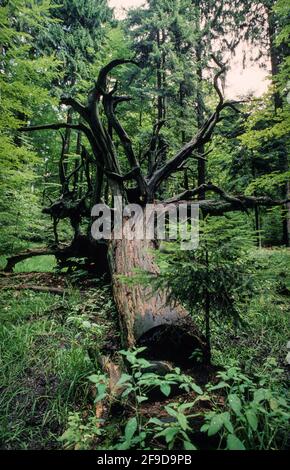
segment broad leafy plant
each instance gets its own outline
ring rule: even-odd
[[[209,394],[214,393],[218,390],[222,390],[225,397],[225,402],[222,411],[219,406],[205,415],[206,422],[200,430],[211,436],[218,434],[220,438],[220,448],[231,450],[239,450],[252,449],[259,450],[284,448],[287,441],[287,428],[289,424],[289,404],[286,400],[285,395],[277,386],[277,382],[281,381],[283,371],[277,366],[276,360],[272,359],[266,363],[267,374],[263,376],[257,375],[252,378],[243,374],[239,367],[231,367],[217,374],[221,382],[215,385],[208,385],[207,390]]]

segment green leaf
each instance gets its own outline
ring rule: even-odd
[[[254,392],[254,400],[252,400],[256,403],[260,403],[262,401],[266,399],[266,390],[262,388],[260,388]]]
[[[117,383],[117,387],[119,385],[125,384],[123,383],[129,382],[133,379],[132,378],[130,375],[126,374],[122,374],[120,378]]]
[[[133,387],[132,386],[128,386],[128,388],[123,392],[121,396],[124,398],[130,394],[133,390]]]
[[[195,383],[191,383],[191,386],[192,390],[196,392],[197,394],[202,395],[203,393],[202,389],[196,384]]]
[[[155,424],[158,425],[163,425],[164,423],[160,420],[159,419],[154,417],[155,418],[150,418],[149,423]]]
[[[118,444],[117,449],[120,450],[126,450],[130,449],[131,443],[131,442],[126,440],[126,441],[120,444]]]
[[[217,390],[223,388],[229,387],[229,384],[225,383],[227,382],[222,381],[220,382],[216,385],[215,386],[211,386],[210,389],[212,391]]]
[[[178,429],[174,428],[168,428],[164,431],[164,435],[165,437],[166,443],[169,443],[173,441],[176,435],[177,433],[178,435]]]
[[[170,395],[171,389],[170,385],[166,384],[162,384],[160,387],[161,392],[166,396],[168,397]]]
[[[200,429],[201,432],[207,432],[209,428],[209,424],[204,424]]]
[[[91,375],[88,378],[88,380],[92,381],[90,382],[97,384],[95,383],[99,383],[100,379],[100,376],[95,374]]]
[[[106,397],[107,388],[106,384],[102,383],[98,383],[100,384],[96,384],[97,391],[97,395],[95,399],[95,402],[98,402],[102,400]]]
[[[183,412],[184,411],[188,409],[193,408],[194,404],[195,403],[189,402],[191,403],[185,403],[179,406],[179,410]]]
[[[188,428],[187,419],[185,415],[181,413],[178,413],[177,418],[180,425],[183,430],[186,430]]]
[[[208,430],[208,436],[212,436],[216,434],[222,427],[224,423],[222,414],[220,414],[214,416],[211,421]]]
[[[177,413],[178,415],[177,411],[176,411],[171,407],[167,405],[166,407],[165,405],[165,409],[169,415],[174,417],[177,418]]]
[[[192,443],[188,441],[184,441],[183,444],[185,450],[197,450],[197,449]]]
[[[137,429],[138,425],[136,417],[134,417],[130,419],[126,425],[125,430],[125,435],[126,441],[131,441],[131,440],[135,433]]]
[[[255,431],[256,431],[258,426],[258,422],[257,417],[254,411],[252,410],[247,410],[245,413],[247,420],[251,428]]]
[[[244,445],[238,437],[233,434],[229,434],[227,438],[227,449],[230,450],[246,450]]]
[[[223,423],[226,429],[232,434],[234,433],[233,425],[232,424],[230,418],[230,413],[228,412],[226,412],[221,415],[221,416],[223,420]]]
[[[138,403],[141,403],[149,399],[148,398],[147,396],[138,396],[137,399]]]
[[[235,394],[230,394],[228,397],[229,404],[232,410],[238,415],[240,415],[241,407],[242,407],[240,398]]]
[[[272,398],[269,400],[269,404],[272,411],[276,411],[278,408],[278,401],[276,399]]]

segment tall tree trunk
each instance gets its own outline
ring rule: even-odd
[[[77,190],[78,183],[79,177],[79,171],[77,171],[77,169],[80,163],[81,153],[81,145],[82,135],[80,131],[77,134],[76,153],[79,157],[75,160],[74,170],[76,171],[74,175],[73,184],[73,191],[76,192]]]
[[[197,41],[196,48],[197,77],[196,107],[197,113],[197,125],[199,129],[201,128],[204,123],[204,106],[202,84],[203,84],[202,63],[202,47],[201,38],[199,37]],[[206,164],[205,160],[200,159],[198,162],[198,186],[205,184],[206,180]],[[200,155],[204,154],[204,145],[202,144],[196,149]],[[205,192],[202,188],[199,193],[199,199],[204,201],[205,197]],[[197,27],[200,35],[200,20],[198,16],[197,23]]]
[[[180,116],[182,123],[184,119],[184,105],[185,107],[184,98],[184,91],[185,81],[180,82],[179,91]],[[184,181],[183,185],[185,190],[189,190],[189,182],[187,169],[184,169]],[[180,133],[181,139],[181,143],[183,146],[186,142],[186,139],[185,130],[181,128],[181,135]]]
[[[67,128],[65,131],[64,137],[63,138],[63,142],[62,151],[59,163],[59,168],[60,178],[62,185],[62,193],[65,194],[69,189],[69,182],[66,178],[68,171],[68,166],[66,158],[67,154],[69,153],[70,147],[71,129]],[[67,112],[67,124],[71,124],[72,123],[73,113],[73,109],[69,108]]]
[[[205,302],[204,306],[205,312],[205,333],[206,341],[205,360],[208,365],[209,364],[211,363],[211,335],[210,314],[210,294],[207,288],[206,287],[204,294]],[[207,273],[209,269],[208,251],[206,248],[205,254],[205,258]]]
[[[259,207],[257,206],[255,206],[254,211],[255,227],[256,241],[257,247],[262,248],[262,244],[261,227],[261,221]],[[256,177],[256,170],[254,162],[254,155],[252,150],[251,154],[252,158],[252,175],[255,180]],[[254,192],[254,196],[256,196],[256,192]]]
[[[157,118],[158,122],[162,121],[165,117],[166,114],[165,105],[164,89],[165,83],[165,52],[160,50],[165,40],[165,35],[164,31],[157,30],[156,35],[156,40],[160,57],[157,61],[156,77],[157,83],[157,91],[158,95],[157,104]]]
[[[276,34],[275,25],[275,19],[274,14],[271,9],[267,9],[268,24],[268,28],[269,46],[271,67],[271,71],[273,79],[278,75],[279,71],[280,62],[279,51],[275,44],[275,38]],[[282,216],[282,243],[288,247],[290,244],[290,204],[286,203],[283,209]],[[285,172],[289,170],[288,153],[286,145],[283,140],[280,145],[280,164],[281,170]],[[275,112],[279,109],[283,107],[283,101],[279,91],[275,91],[274,96],[274,102]],[[290,189],[290,185],[289,180],[285,183],[283,190],[285,199],[289,199]]]

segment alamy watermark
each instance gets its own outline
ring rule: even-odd
[[[192,250],[198,248],[199,238],[199,207],[198,203],[181,203],[177,205],[161,203],[155,204],[147,204],[144,208],[137,204],[130,204],[124,205],[122,196],[114,196],[114,207],[112,208],[105,204],[97,204],[92,208],[91,215],[94,219],[91,229],[91,233],[94,239],[117,240],[123,239],[132,240],[137,240],[180,241],[181,250]]]

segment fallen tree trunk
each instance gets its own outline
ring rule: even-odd
[[[195,349],[199,348],[203,353],[205,350],[205,341],[203,336],[196,328],[188,311],[180,304],[169,299],[169,291],[159,290],[153,292],[151,287],[131,280],[138,269],[157,276],[159,270],[154,259],[154,251],[156,247],[153,241],[145,240],[127,240],[124,236],[122,240],[112,240],[109,252],[109,262],[111,267],[113,292],[120,319],[121,329],[125,344],[128,348],[136,346],[145,346],[148,350],[143,354],[150,360],[166,360],[178,365],[184,365],[191,362],[189,358]]]

